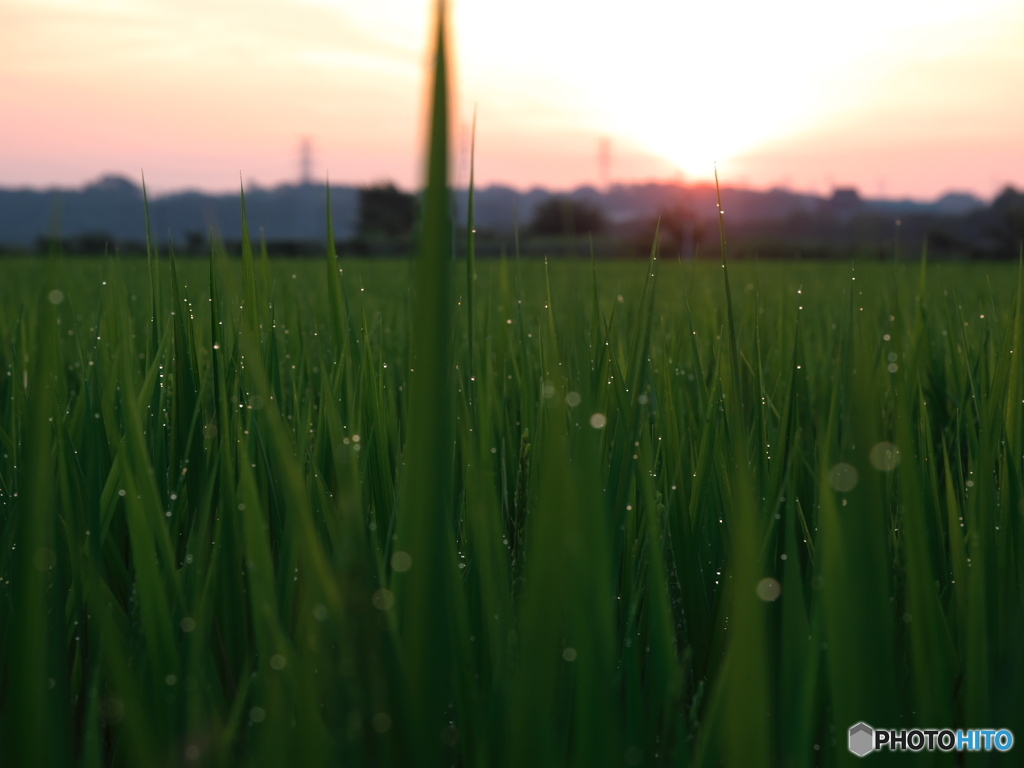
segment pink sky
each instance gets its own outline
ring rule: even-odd
[[[950,189],[990,196],[1008,182],[1024,188],[1024,8],[1020,0],[866,0],[842,6],[813,0],[686,2],[579,0],[462,0],[452,5],[456,68],[456,182],[465,183],[468,122],[478,107],[477,183],[562,187],[599,182],[598,145],[605,136],[611,144],[610,180],[707,179],[716,160],[725,183],[824,191],[853,184],[869,195],[932,197]],[[344,184],[391,179],[408,188],[418,185],[429,2],[413,0],[5,0],[0,37],[0,186],[78,185],[111,171],[137,178],[142,168],[152,189],[234,190],[239,178],[266,185],[298,179],[300,138],[309,136],[314,148],[314,176]]]

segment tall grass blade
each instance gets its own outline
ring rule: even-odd
[[[448,187],[449,140],[446,5],[441,0],[435,5],[434,62],[432,78],[426,188],[423,194],[417,274],[412,313],[413,329],[411,356],[409,423],[404,453],[405,463],[399,499],[396,551],[408,557],[412,567],[391,575],[405,660],[409,722],[405,724],[417,765],[439,765],[443,755],[437,735],[446,724],[445,711],[451,696],[453,598],[455,560],[452,544],[453,467],[452,382],[452,330],[451,199]]]

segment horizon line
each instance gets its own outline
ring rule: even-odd
[[[727,182],[720,185],[722,189],[760,193],[780,192],[794,195],[827,199],[839,192],[854,192],[864,201],[905,202],[936,202],[952,197],[967,197],[989,203],[1008,190],[1017,191],[1017,187],[1009,181],[989,197],[968,189],[951,186],[932,196],[899,195],[893,196],[864,194],[856,184],[834,184],[828,192],[794,188],[781,183],[765,186]],[[539,183],[528,186],[519,186],[504,182],[493,182],[475,185],[477,190],[504,189],[519,194],[542,192],[554,195],[575,193],[584,190],[592,190],[600,194],[606,194],[616,189],[635,187],[675,187],[683,189],[715,188],[715,181],[706,179],[681,179],[677,177],[650,177],[630,180],[611,181],[605,185],[595,182],[583,182],[571,187],[549,186]],[[401,191],[416,194],[420,188],[410,188],[391,179],[384,178],[369,182],[335,182],[327,174],[322,182],[284,180],[268,184],[254,179],[242,180],[241,189],[248,191],[271,191],[289,188],[313,187],[323,189],[356,189],[390,186]],[[91,180],[74,185],[57,183],[45,185],[0,183],[0,192],[25,192],[41,194],[66,192],[81,193],[110,181],[125,182],[141,192],[143,188],[143,174],[136,180],[125,174],[117,172],[99,173]],[[192,194],[222,197],[237,195],[240,188],[219,188],[188,186],[155,190],[150,180],[146,184],[147,194],[154,199]],[[452,185],[452,191],[467,192],[467,185]]]

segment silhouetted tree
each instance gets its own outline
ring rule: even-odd
[[[537,207],[529,229],[531,233],[539,235],[574,235],[592,233],[596,234],[604,230],[606,224],[603,212],[592,204],[567,197],[551,197]]]
[[[996,232],[1013,252],[1024,237],[1024,194],[1011,187],[1007,187],[994,199],[991,209],[998,222]]]
[[[413,195],[400,191],[391,183],[363,188],[359,193],[359,233],[362,238],[387,236],[396,237],[409,235],[413,230],[417,209],[416,199]]]

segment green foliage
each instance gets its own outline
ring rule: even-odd
[[[416,198],[411,194],[403,192],[391,184],[383,184],[359,189],[359,222],[358,227],[359,235],[364,238],[407,236],[411,234],[416,218],[417,209]]]
[[[474,371],[450,262],[436,258],[448,281],[447,306],[406,300],[423,279],[401,264],[329,264],[328,282],[315,264],[232,261],[219,254],[206,266],[193,262],[7,262],[0,293],[0,681],[5,692],[0,725],[16,764],[135,765],[196,764],[525,765],[832,764],[846,762],[844,731],[856,720],[895,725],[1020,727],[1023,473],[1021,467],[1024,314],[1011,268],[918,267],[730,266],[735,355],[720,265],[596,264],[560,263],[476,263]],[[451,350],[425,348],[426,324],[443,322]]]

